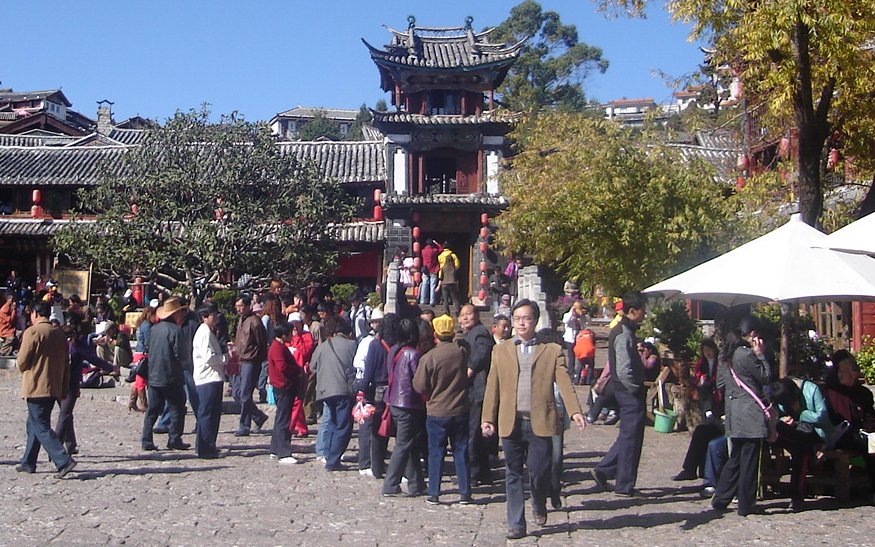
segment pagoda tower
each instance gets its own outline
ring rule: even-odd
[[[484,305],[484,277],[500,259],[491,249],[491,219],[507,205],[498,182],[499,165],[507,150],[506,136],[515,120],[514,114],[497,108],[493,94],[522,50],[523,42],[511,44],[489,42],[488,36],[494,29],[474,33],[470,16],[463,27],[418,27],[412,15],[404,32],[389,28],[392,40],[380,50],[364,41],[380,73],[382,89],[390,94],[390,112],[373,112],[373,125],[385,135],[387,146],[387,190],[380,198],[386,221],[386,264],[401,248],[407,256],[417,256],[428,238],[448,245],[461,259],[460,292],[462,297]]]

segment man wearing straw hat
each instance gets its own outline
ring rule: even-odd
[[[145,416],[141,441],[143,450],[151,451],[159,449],[153,442],[153,426],[167,404],[169,408],[170,424],[167,448],[173,450],[184,450],[190,448],[189,444],[183,442],[181,436],[184,428],[185,406],[184,378],[182,361],[180,351],[184,344],[180,344],[181,331],[179,324],[184,317],[185,308],[179,298],[173,297],[166,300],[156,313],[159,321],[151,327],[149,334],[148,377],[148,409]]]

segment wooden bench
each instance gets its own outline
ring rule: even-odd
[[[830,493],[839,502],[845,502],[850,499],[852,490],[869,490],[869,477],[865,472],[852,466],[849,460],[861,454],[852,451],[840,450],[830,450],[825,452],[823,458],[819,461],[812,460],[805,482],[808,490],[815,495],[826,495]],[[761,474],[763,487],[775,491],[789,487],[789,482],[782,482],[782,477],[790,473],[790,459],[783,449],[768,445],[764,450],[764,456],[761,463]]]

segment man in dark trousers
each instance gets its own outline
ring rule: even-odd
[[[173,450],[187,450],[191,445],[182,441],[185,413],[185,384],[181,354],[182,346],[180,342],[181,334],[179,323],[183,322],[185,309],[178,298],[173,297],[166,300],[156,313],[159,321],[150,328],[149,335],[148,374],[148,408],[145,416],[141,440],[143,450],[152,451],[158,449],[153,440],[153,426],[166,405],[169,405],[170,422],[167,448]]]
[[[645,375],[644,366],[637,350],[636,330],[644,318],[646,310],[646,301],[641,294],[628,294],[623,297],[623,317],[615,327],[610,331],[608,345],[608,359],[614,386],[614,395],[619,406],[620,427],[617,439],[607,453],[591,472],[594,481],[604,490],[610,489],[608,479],[616,479],[615,494],[633,497],[643,442],[645,422]]]
[[[552,342],[538,343],[535,337],[535,330],[540,314],[537,304],[527,299],[517,301],[512,311],[512,317],[516,332],[514,339],[503,341],[494,348],[484,397],[481,429],[483,436],[491,436],[498,432],[503,445],[505,458],[508,539],[519,539],[527,535],[524,505],[524,462],[530,479],[532,512],[537,525],[544,526],[547,521],[546,498],[551,489],[552,436],[560,434],[561,428],[554,389],[554,383],[558,388],[567,412],[582,432],[586,424],[565,363],[565,353],[560,345]]]
[[[468,355],[467,373],[469,384],[468,394],[469,404],[469,436],[468,451],[470,463],[470,476],[474,484],[492,484],[489,461],[490,453],[497,453],[497,437],[483,438],[480,428],[484,394],[494,344],[494,340],[488,329],[481,322],[473,304],[465,304],[460,309],[459,322],[463,332],[463,339]]]
[[[240,406],[240,421],[235,436],[246,436],[250,434],[251,424],[254,420],[258,433],[269,417],[257,407],[253,399],[253,391],[256,386],[262,365],[267,356],[267,334],[262,322],[252,311],[250,297],[241,295],[234,304],[239,320],[235,341],[240,363],[240,371],[235,388],[235,398]]]
[[[69,386],[70,373],[68,344],[64,333],[49,322],[51,307],[47,302],[35,302],[30,317],[33,325],[24,331],[21,345],[17,358],[17,364],[22,375],[21,394],[27,403],[28,414],[27,427],[27,443],[22,461],[15,470],[22,473],[35,473],[39,449],[44,446],[50,458],[57,468],[56,478],[64,478],[78,463],[66,453],[58,437],[51,428],[51,413],[56,401],[65,399]]]

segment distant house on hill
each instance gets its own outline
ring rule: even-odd
[[[269,121],[272,132],[281,140],[298,140],[298,136],[302,128],[321,114],[338,125],[341,137],[345,139],[351,133],[353,125],[359,112],[359,109],[332,109],[304,107],[299,105],[293,108],[277,114]]]

